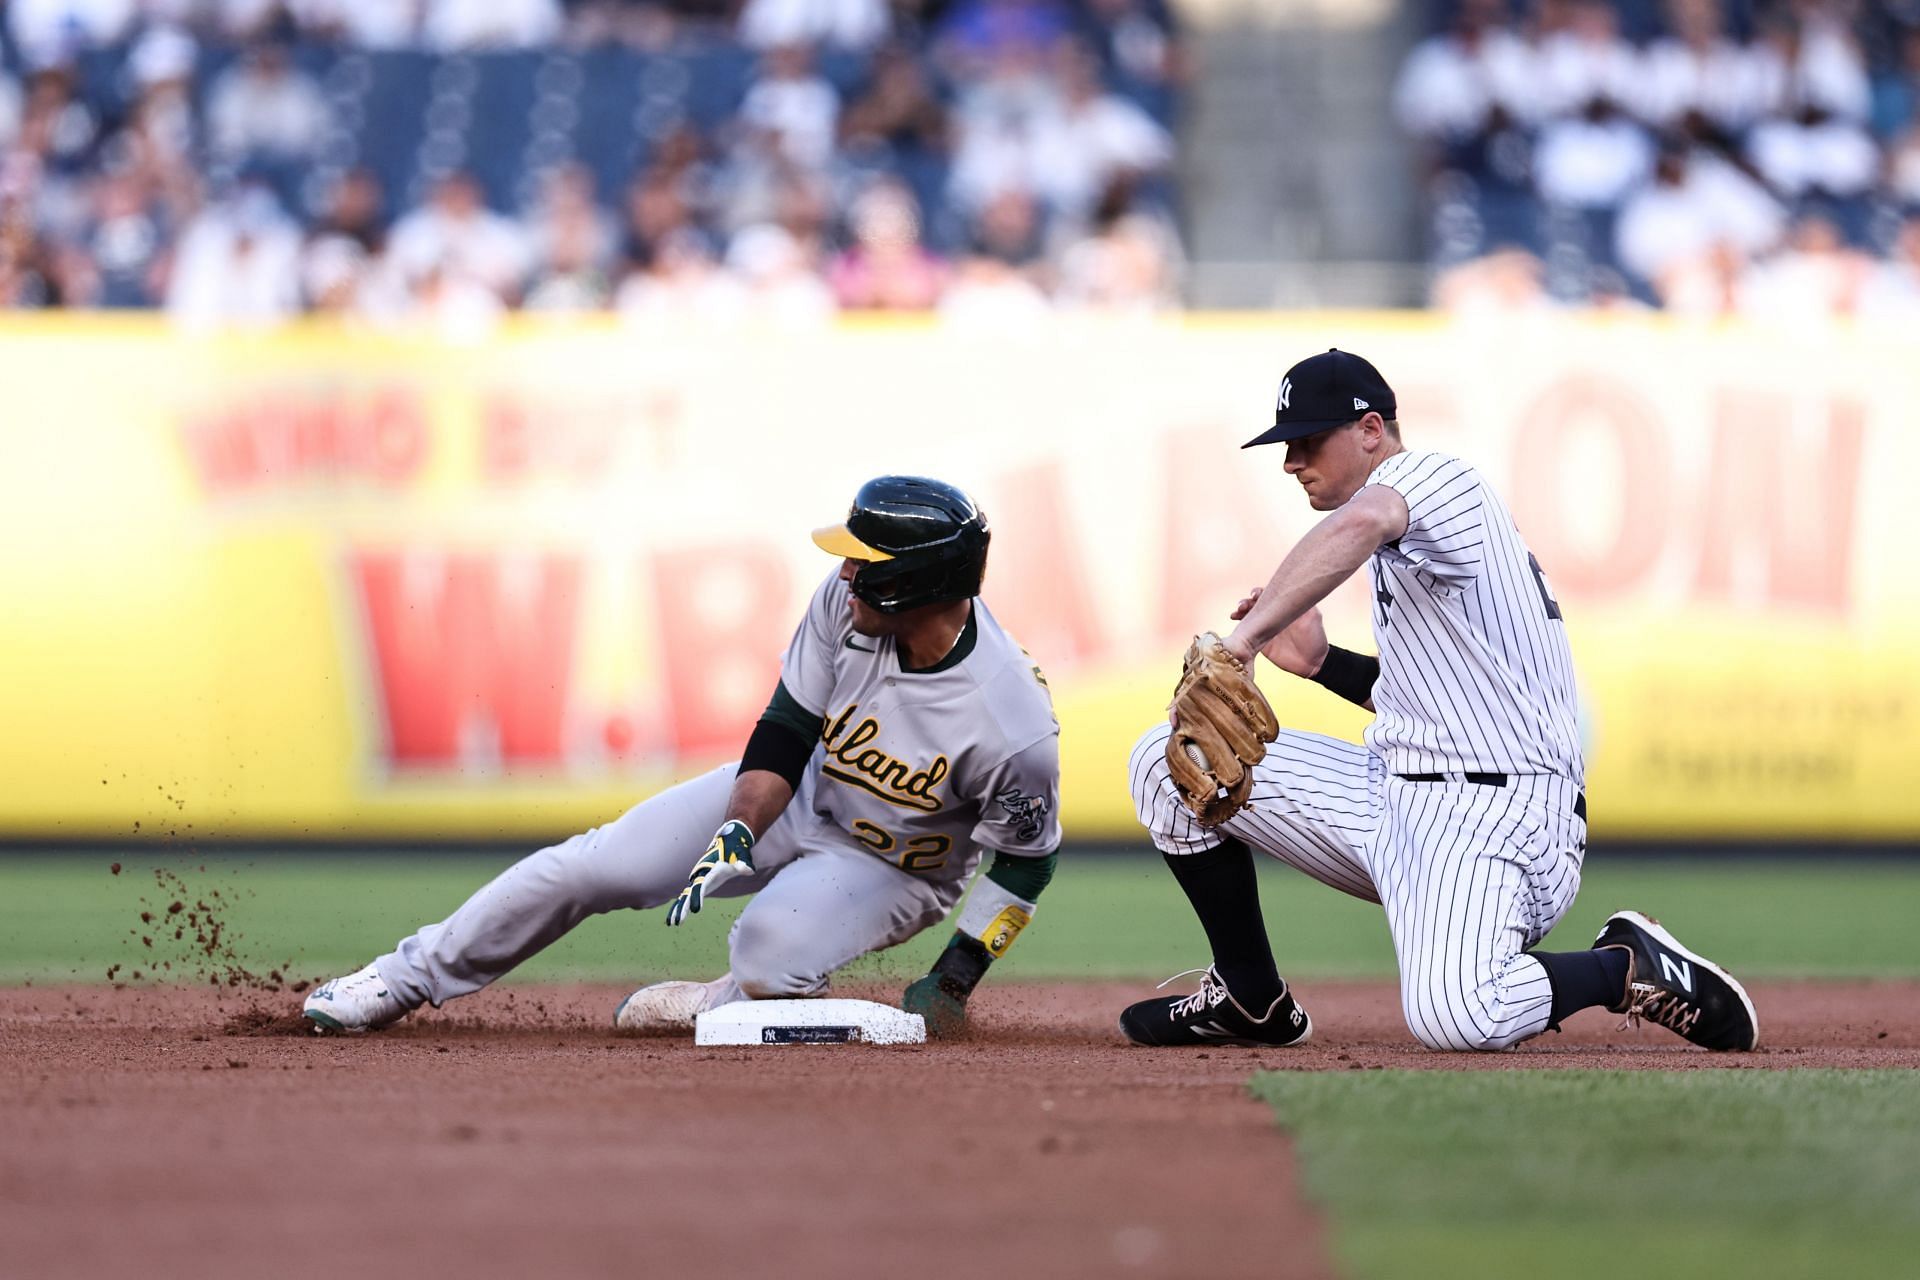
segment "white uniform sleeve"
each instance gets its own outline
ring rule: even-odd
[[[814,594],[782,659],[781,682],[801,707],[814,716],[824,715],[836,683],[836,665],[851,627],[848,585],[835,574],[824,581]]]
[[[1393,488],[1406,502],[1410,518],[1405,533],[1392,545],[1416,567],[1451,585],[1462,586],[1478,576],[1486,538],[1483,484],[1476,470],[1466,463],[1441,453],[1399,454],[1377,467],[1368,484]]]
[[[1040,856],[1053,852],[1061,845],[1062,835],[1058,813],[1059,791],[1058,734],[1048,734],[984,773],[978,798],[980,818],[973,831],[974,845],[1000,853]]]

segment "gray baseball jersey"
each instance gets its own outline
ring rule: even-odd
[[[821,718],[824,738],[812,761],[820,776],[812,800],[822,838],[884,859],[911,873],[937,881],[965,879],[983,849],[1039,856],[1055,850],[1061,841],[1058,813],[1058,725],[1041,671],[977,598],[968,627],[946,659],[927,670],[903,670],[893,638],[858,636],[852,629],[848,585],[835,574],[817,589],[782,661],[782,683],[803,709]]]
[[[790,804],[753,846],[754,874],[727,882],[716,896],[755,895],[730,934],[730,968],[715,999],[817,995],[835,969],[862,955],[904,941],[949,914],[983,849],[1042,856],[1058,847],[1058,729],[1042,674],[976,597],[970,621],[949,656],[929,670],[903,671],[893,642],[852,633],[848,586],[835,575],[815,593],[782,663],[783,684],[806,711],[819,716],[825,732]],[[479,990],[555,941],[590,915],[620,908],[653,908],[672,901],[723,819],[737,768],[730,764],[650,797],[612,822],[526,856],[498,875],[444,920],[424,927],[374,962],[390,989],[409,1004],[442,1001]]]

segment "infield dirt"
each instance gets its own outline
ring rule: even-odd
[[[977,1000],[977,1032],[965,1042],[912,1047],[695,1048],[686,1040],[616,1038],[606,1024],[624,989],[505,986],[368,1037],[313,1037],[296,1016],[298,997],[171,986],[0,989],[0,1232],[10,1276],[648,1275],[679,1276],[1327,1276],[1321,1225],[1299,1190],[1285,1137],[1243,1087],[1252,1070],[1920,1067],[1920,983],[1788,983],[1754,986],[1766,1047],[1752,1055],[1707,1055],[1654,1028],[1621,1029],[1617,1018],[1591,1012],[1511,1053],[1432,1054],[1411,1041],[1387,983],[1317,983],[1301,989],[1317,1025],[1313,1043],[1293,1050],[1139,1050],[1120,1044],[1112,1019],[1143,985],[989,986]],[[889,999],[892,990],[854,988],[843,993]]]

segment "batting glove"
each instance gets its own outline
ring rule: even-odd
[[[669,908],[666,923],[670,926],[679,925],[688,915],[700,912],[705,897],[736,876],[752,874],[755,868],[751,855],[754,837],[750,829],[742,822],[736,819],[727,821],[718,831],[706,851],[693,867],[686,885]]]

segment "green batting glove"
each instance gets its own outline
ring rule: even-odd
[[[944,980],[941,974],[929,973],[909,985],[904,992],[901,1006],[906,1012],[918,1014],[924,1018],[929,1037],[935,1039],[952,1038],[964,1031],[966,1012],[966,993],[958,990],[956,985]]]
[[[688,915],[700,912],[704,900],[727,881],[737,876],[751,874],[755,869],[751,854],[754,838],[750,829],[742,822],[736,819],[727,821],[718,831],[706,851],[693,867],[686,885],[669,908],[666,923],[670,926],[679,925]]]

